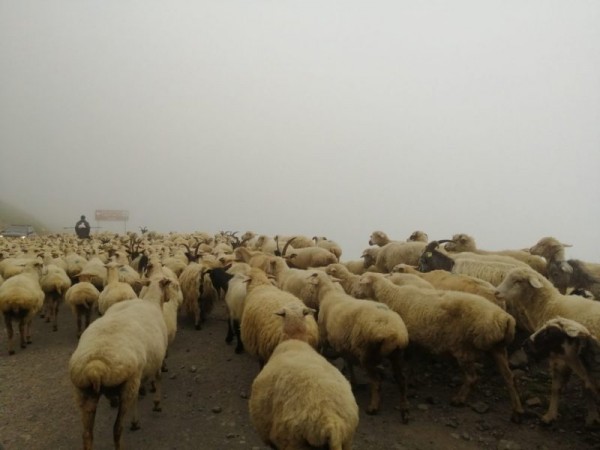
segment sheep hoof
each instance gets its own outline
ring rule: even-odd
[[[371,415],[376,415],[378,412],[378,408],[367,408],[366,413],[366,414]]]
[[[199,323],[195,325],[195,329],[197,330],[201,330],[201,324]]]
[[[26,343],[22,343],[21,345],[20,343],[20,346],[22,349],[26,349],[27,345],[26,347]]]
[[[162,410],[162,406],[161,408],[160,404],[155,404],[153,408],[153,411],[157,412],[161,412]]]
[[[54,324],[53,329],[54,332],[58,331],[58,329],[57,325],[55,325]]]
[[[235,349],[235,353],[238,354],[244,353],[242,352],[244,351],[243,347],[236,347]]]
[[[13,350],[9,350],[8,353],[10,355],[14,355],[15,353],[15,351]]]
[[[163,365],[161,368],[161,372],[168,372],[168,367],[167,369],[166,365]]]
[[[132,422],[130,428],[131,431],[135,431],[140,429],[140,427],[139,422]]]
[[[546,426],[549,426],[553,424],[556,418],[545,415],[541,417],[541,423]]]
[[[515,411],[515,412],[512,413],[511,418],[511,422],[515,423],[516,424],[521,424],[522,422],[523,417],[523,413],[520,413]]]
[[[225,338],[225,342],[228,344],[229,344],[233,341],[233,337],[226,336],[228,337]]]

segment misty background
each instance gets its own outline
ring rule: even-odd
[[[480,248],[491,250],[530,247],[541,237],[552,236],[573,245],[566,256],[600,262],[600,233],[600,1],[336,1],[201,0],[193,1],[0,1],[0,199],[34,215],[54,231],[71,226],[85,213],[93,226],[95,209],[128,209],[127,231],[144,226],[156,231],[253,231],[266,234],[299,234],[328,236],[343,246],[342,260],[359,258],[373,230],[384,230],[392,239],[406,239],[414,230],[424,230],[431,239],[445,239],[456,233],[471,233]],[[123,232],[121,223],[102,223],[108,229]]]

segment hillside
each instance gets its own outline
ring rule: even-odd
[[[45,232],[49,229],[44,223],[36,218],[32,215],[27,213],[21,209],[12,205],[1,199],[0,200],[0,229],[4,228],[8,225],[13,224],[29,224],[33,225],[37,233],[40,234]]]

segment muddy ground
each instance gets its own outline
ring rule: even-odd
[[[380,414],[371,417],[364,413],[368,392],[365,388],[356,390],[357,401],[361,410],[359,426],[353,448],[360,450],[391,449],[401,450],[502,449],[577,449],[600,449],[600,432],[586,430],[583,425],[584,407],[579,381],[572,380],[563,396],[560,421],[552,427],[541,426],[536,415],[545,411],[549,378],[539,369],[528,371],[518,381],[524,402],[530,400],[532,414],[519,425],[511,423],[508,397],[500,379],[487,359],[483,364],[481,382],[472,393],[469,406],[457,408],[448,405],[460,379],[458,369],[450,360],[413,364],[409,389],[411,421],[402,425],[397,408],[398,392],[388,377],[382,387],[383,399]],[[258,364],[246,354],[238,355],[224,341],[226,326],[224,305],[218,305],[201,330],[194,330],[187,318],[181,318],[179,330],[168,359],[169,371],[163,375],[163,412],[152,412],[152,402],[149,396],[139,401],[141,431],[124,431],[124,447],[130,449],[211,449],[266,449],[250,423],[247,405],[251,382],[258,371]],[[81,448],[81,425],[67,372],[68,359],[77,344],[75,322],[70,310],[62,306],[59,318],[59,332],[52,332],[51,326],[36,318],[34,324],[33,344],[9,357],[6,351],[6,336],[3,329],[0,342],[0,450],[68,450]],[[95,431],[95,449],[112,449],[112,426],[116,413],[103,398],[97,413]]]

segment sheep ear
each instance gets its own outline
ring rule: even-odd
[[[319,274],[317,273],[312,273],[309,278],[310,280],[310,284],[316,285],[320,283]]]
[[[528,280],[531,286],[537,289],[542,288],[543,285],[537,276],[530,276]]]
[[[371,284],[371,280],[367,277],[361,277],[358,284],[365,285]]]
[[[282,309],[274,313],[277,315],[283,317],[285,317],[286,313],[285,314],[285,309]]]
[[[313,315],[316,314],[316,310],[315,309],[306,307],[306,308],[303,309],[303,315],[305,316],[311,314]]]
[[[573,269],[571,265],[567,262],[566,261],[562,261],[559,267],[560,267],[560,270],[566,273],[571,274],[573,273]]]

